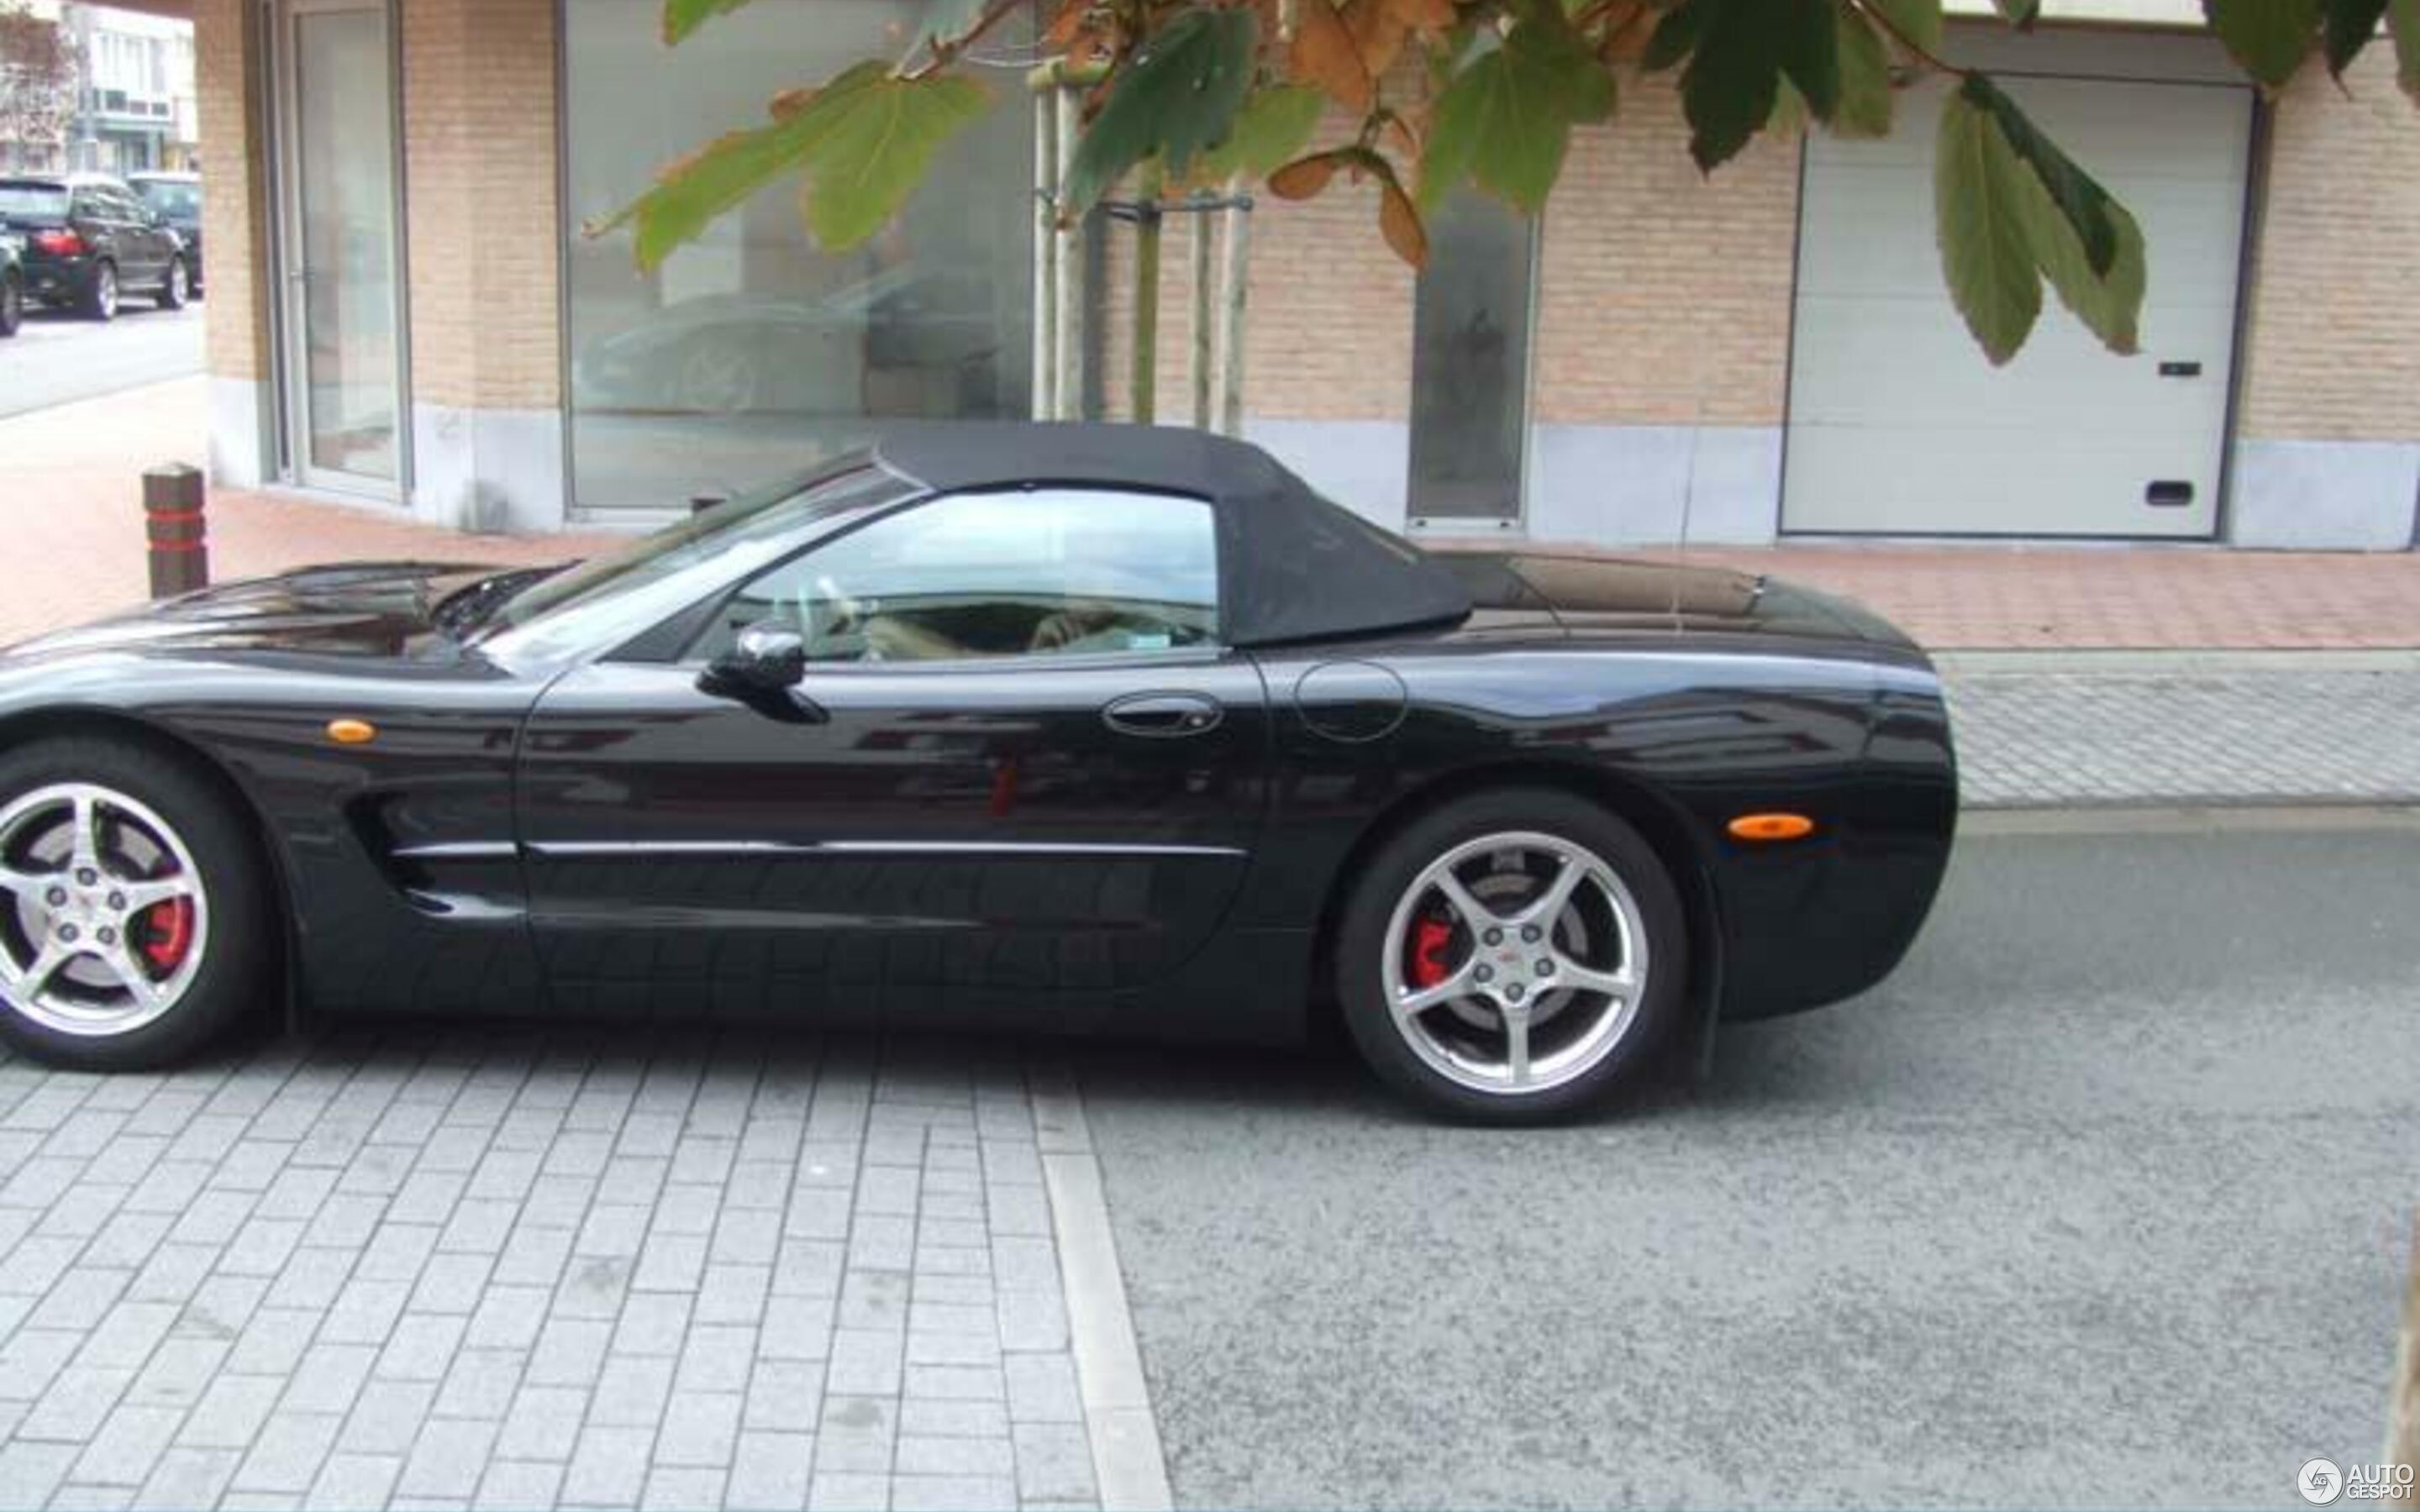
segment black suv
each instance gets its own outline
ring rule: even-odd
[[[204,284],[202,227],[202,188],[198,174],[163,171],[144,171],[126,174],[126,180],[140,200],[180,236],[185,251],[189,286],[193,293],[201,294]]]
[[[149,293],[164,310],[181,307],[189,290],[189,272],[182,239],[142,203],[123,181],[108,176],[79,174],[64,176],[0,176],[0,227],[23,238],[23,269],[26,294],[52,305],[74,304],[90,317],[107,321],[117,314],[121,293]]]

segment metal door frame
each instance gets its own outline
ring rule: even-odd
[[[401,70],[401,37],[394,0],[264,0],[262,20],[271,61],[266,76],[271,126],[269,158],[272,181],[270,309],[277,446],[275,474],[283,483],[397,505],[409,501],[412,471],[412,446]],[[309,368],[302,350],[308,332],[303,301],[307,272],[302,266],[298,23],[304,16],[349,12],[376,14],[382,25],[388,93],[392,246],[390,258],[394,373],[396,477],[389,479],[317,467],[308,460],[310,420]]]

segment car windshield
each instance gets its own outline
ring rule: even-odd
[[[835,471],[828,465],[715,506],[615,550],[535,582],[498,605],[481,623],[475,640],[505,640],[537,654],[559,654],[634,635],[687,607],[729,574],[752,570],[782,555],[802,525],[901,499],[909,486],[859,456]]]
[[[190,219],[198,217],[201,209],[201,193],[198,185],[191,182],[165,180],[140,180],[133,186],[144,204],[166,219]]]
[[[0,221],[19,225],[54,226],[64,224],[68,217],[69,193],[64,187],[50,183],[0,180]]]

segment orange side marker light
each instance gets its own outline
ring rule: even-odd
[[[326,733],[331,740],[340,745],[359,745],[368,743],[376,738],[378,732],[375,726],[367,721],[355,718],[337,718],[327,722]]]
[[[1742,815],[1729,822],[1727,829],[1733,838],[1749,842],[1777,842],[1804,839],[1814,831],[1815,825],[1813,819],[1799,814],[1776,812]]]

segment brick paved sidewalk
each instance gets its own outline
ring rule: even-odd
[[[1761,549],[1698,548],[1690,557],[1799,579],[1861,598],[1935,649],[2220,648],[2314,649],[2420,647],[2420,553],[2352,554],[2257,553],[2186,547],[1924,547],[1827,543]],[[0,641],[139,600],[146,588],[136,476],[147,464],[203,455],[203,381],[188,378],[105,400],[0,421],[0,524],[13,562],[41,564],[15,574],[0,602]],[[220,492],[210,513],[213,572],[222,579],[350,557],[403,557],[517,563],[560,560],[611,542],[611,534],[522,538],[466,535],[414,527],[379,510]]]
[[[1015,1055],[956,1041],[926,1050],[871,1042],[632,1037],[411,1029],[278,1041],[238,1059],[160,1076],[101,1078],[0,1066],[0,1506],[514,1507],[1084,1506],[1096,1493],[1032,1101]]]

